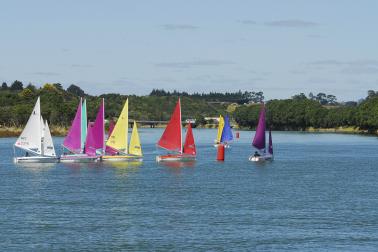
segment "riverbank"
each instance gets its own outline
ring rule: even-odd
[[[363,130],[356,127],[348,127],[326,128],[318,128],[310,127],[303,130],[304,132],[323,133],[332,133],[355,134],[378,135],[378,131],[372,132],[367,131],[369,130]],[[23,129],[16,127],[0,127],[0,137],[18,137],[21,133]],[[50,131],[53,136],[66,136],[69,129],[64,127],[58,126],[51,126]],[[201,128],[208,129],[217,128],[217,125],[213,124],[210,124],[202,126],[198,126],[195,128]],[[157,125],[156,128],[165,128],[166,125]],[[233,127],[234,130],[249,130],[247,129],[240,129],[237,127]],[[141,128],[150,128],[150,126],[142,126]]]
[[[0,127],[0,137],[18,137],[21,133],[23,129],[24,128],[14,127]],[[54,126],[50,127],[51,134],[54,136],[65,136],[68,130],[69,129],[59,126]]]

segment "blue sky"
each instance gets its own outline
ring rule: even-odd
[[[60,1],[46,0],[22,1],[14,0],[1,2],[0,42],[0,81],[10,82],[16,79],[38,85],[48,82],[60,82],[66,87],[73,82],[91,94],[114,92],[126,94],[147,94],[154,88],[193,92],[250,90],[263,91],[267,99],[289,97],[296,93],[323,92],[334,94],[341,100],[356,100],[365,96],[368,89],[378,89],[378,33],[376,27],[378,23],[378,1],[372,0],[353,1],[349,0],[275,0],[253,1],[231,0],[227,1],[217,0],[104,1]]]

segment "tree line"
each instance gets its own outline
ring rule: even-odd
[[[195,118],[198,124],[206,124],[204,117],[213,117],[222,114],[229,114],[238,125],[245,128],[254,128],[257,124],[260,108],[260,104],[264,99],[263,92],[244,91],[221,93],[217,92],[203,93],[170,92],[162,89],[155,89],[148,95],[144,96],[113,94],[105,94],[98,96],[93,96],[85,93],[79,86],[72,84],[66,89],[59,83],[47,83],[41,87],[37,87],[30,83],[25,88],[23,82],[15,80],[12,84],[2,83],[0,91],[0,126],[23,126],[27,121],[37,97],[41,96],[42,115],[53,125],[66,127],[70,125],[74,117],[80,97],[85,97],[87,101],[88,115],[89,120],[94,120],[101,98],[105,98],[106,119],[117,118],[126,99],[129,98],[129,112],[130,118],[138,120],[156,120],[163,121],[168,120],[179,95],[182,100],[182,119]],[[378,91],[368,90],[367,97],[357,102],[338,102],[336,96],[324,93],[306,95],[302,93],[293,96],[289,99],[274,99],[266,102],[267,116],[267,124],[274,129],[287,130],[301,130],[311,127],[322,128],[347,127],[357,127],[373,132],[378,130]]]
[[[267,125],[273,129],[282,130],[303,130],[309,127],[322,128],[351,127],[359,127],[360,129],[367,130],[372,133],[378,131],[378,92],[370,90],[367,97],[359,102],[336,103],[334,98],[326,102],[323,100],[314,98],[312,95],[308,97],[303,94],[296,95],[289,99],[277,100],[277,99],[266,102],[267,118]],[[236,108],[233,115],[236,122],[242,127],[253,128],[256,126],[261,106],[257,105],[244,105]],[[321,95],[323,98],[328,96]]]

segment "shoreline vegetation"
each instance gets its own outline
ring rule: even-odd
[[[378,131],[374,132],[370,132],[367,130],[362,130],[358,128],[352,127],[348,127],[326,128],[318,128],[310,127],[303,130],[277,130],[280,131],[288,131],[286,132],[293,131],[297,132],[320,133],[331,133],[350,134],[373,135],[378,135]],[[18,137],[22,132],[23,128],[19,127],[0,127],[0,138],[14,137]],[[53,126],[50,128],[52,136],[59,137],[63,137],[67,135],[68,128]],[[203,125],[196,127],[202,129],[213,129],[217,126],[213,124],[211,125]],[[234,130],[246,131],[252,130],[253,129],[245,128],[234,127]],[[158,125],[154,128],[164,128],[166,125]],[[150,128],[148,125],[140,128]]]
[[[19,136],[30,115],[37,97],[41,97],[41,109],[43,118],[49,122],[52,135],[57,136],[65,136],[71,124],[81,96],[86,99],[88,111],[88,121],[94,120],[101,98],[105,99],[106,122],[116,121],[125,101],[129,99],[129,113],[130,121],[136,120],[140,122],[139,127],[149,127],[148,122],[154,121],[154,127],[165,127],[165,123],[159,126],[159,122],[169,120],[171,111],[176,103],[178,97],[181,97],[182,107],[182,120],[192,122],[193,127],[204,128],[216,128],[219,115],[230,115],[232,127],[239,130],[248,129],[253,130],[257,124],[262,101],[265,103],[267,114],[266,119],[267,127],[275,131],[324,132],[358,134],[378,135],[378,92],[369,89],[366,97],[357,101],[338,102],[335,95],[322,93],[305,95],[301,93],[286,99],[265,100],[263,92],[259,91],[251,91],[195,93],[180,92],[176,90],[172,92],[161,89],[153,89],[150,94],[141,96],[110,93],[96,96],[87,94],[79,87],[73,84],[66,89],[59,83],[47,83],[39,87],[29,83],[25,88],[23,83],[16,80],[10,85],[3,82],[0,88],[0,137]]]

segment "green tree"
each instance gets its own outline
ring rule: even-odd
[[[8,86],[6,82],[3,82],[1,88],[1,90],[7,90],[8,88]]]
[[[85,92],[79,87],[73,84],[72,84],[67,88],[67,92],[71,93],[72,94],[76,95],[80,97],[83,97],[85,94]]]
[[[11,84],[10,89],[10,90],[14,91],[18,91],[23,90],[23,83],[20,81],[16,80]]]

